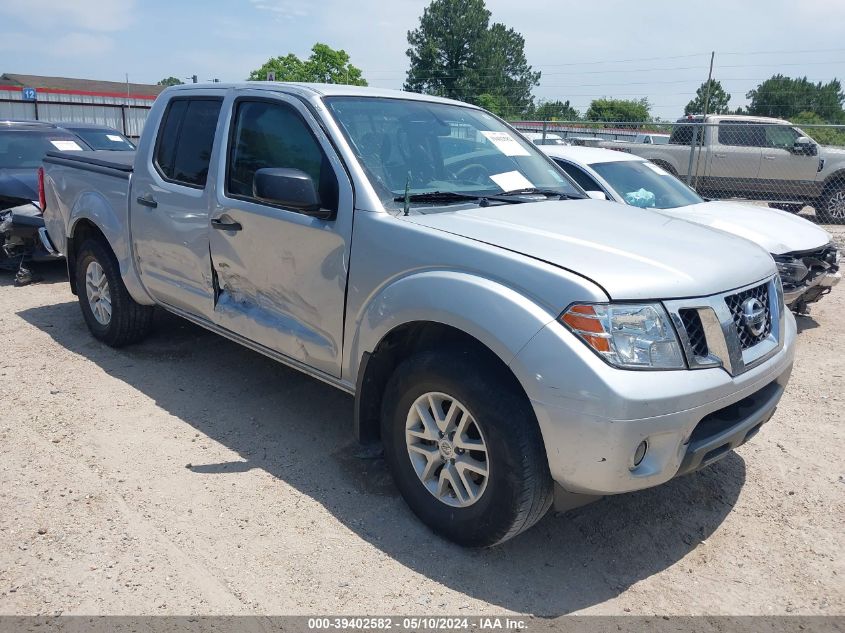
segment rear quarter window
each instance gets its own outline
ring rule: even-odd
[[[174,99],[169,105],[159,130],[155,155],[155,167],[166,180],[202,189],[206,183],[217,123],[222,102],[221,98]]]

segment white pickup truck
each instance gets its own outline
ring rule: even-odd
[[[71,285],[92,335],[113,347],[139,341],[150,331],[152,308],[156,305],[356,396],[354,429],[361,442],[380,443],[399,489],[413,511],[437,532],[463,545],[488,546],[512,537],[537,522],[553,502],[562,509],[604,495],[644,489],[711,464],[751,438],[771,418],[791,374],[796,330],[774,263],[766,251],[743,239],[644,209],[589,199],[553,162],[503,121],[478,107],[429,96],[359,87],[261,82],[178,86],[166,89],[152,107],[137,152],[52,154],[44,160],[45,218],[52,243],[67,256]]]
[[[768,201],[785,210],[797,211],[806,204],[812,205],[822,222],[845,223],[845,149],[821,146],[798,127],[785,120],[770,118],[733,115],[715,115],[706,117],[692,116],[679,119],[670,136],[668,144],[603,142],[601,147],[629,152],[647,159],[685,180],[689,173],[697,191],[707,198],[743,198]]]

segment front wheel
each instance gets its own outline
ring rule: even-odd
[[[139,341],[148,334],[152,326],[153,307],[136,303],[129,294],[120,276],[118,264],[112,252],[98,240],[87,240],[82,245],[77,255],[76,264],[76,284],[81,311],[90,331],[95,338],[113,347],[118,347]]]
[[[461,545],[479,547],[496,545],[529,528],[545,514],[552,501],[552,482],[539,428],[527,399],[504,369],[488,369],[482,360],[467,352],[424,352],[407,359],[396,369],[387,386],[382,411],[382,436],[387,461],[400,492],[414,513],[435,532]]]
[[[816,207],[816,214],[820,222],[832,224],[845,224],[845,185],[840,185],[837,187],[833,188],[824,194]]]

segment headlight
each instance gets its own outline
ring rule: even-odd
[[[577,304],[570,307],[559,317],[560,321],[609,364],[622,368],[633,369],[682,369],[686,367],[677,336],[666,312],[660,304]]]
[[[776,267],[783,282],[790,285],[798,284],[808,275],[809,271],[808,267],[801,260],[792,258],[775,259]]]

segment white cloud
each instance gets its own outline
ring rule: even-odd
[[[37,29],[64,27],[70,29],[79,29],[100,32],[112,32],[126,29],[133,21],[135,0],[29,0],[25,3],[18,0],[0,0],[0,13],[17,19],[25,24]]]
[[[278,19],[293,19],[305,17],[309,15],[308,7],[309,3],[298,0],[250,0],[253,7],[259,10],[271,12]]]
[[[44,55],[55,58],[76,58],[95,57],[110,51],[114,48],[114,40],[107,35],[76,32],[70,32],[51,39],[43,40],[18,32],[0,33],[0,51],[26,51],[33,54]]]

